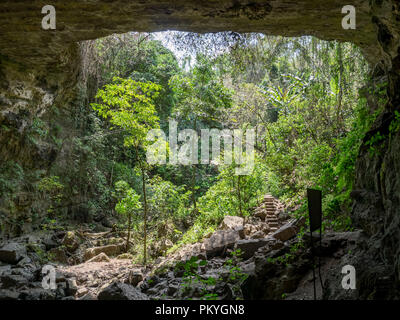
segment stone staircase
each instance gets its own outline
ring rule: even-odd
[[[265,194],[263,201],[260,206],[255,209],[255,216],[259,218],[267,223],[270,230],[272,232],[277,231],[280,226],[279,220],[277,215],[282,206],[272,195],[268,194],[266,196]]]

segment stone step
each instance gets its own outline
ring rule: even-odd
[[[275,205],[275,202],[273,201],[265,201],[264,200],[263,205]]]

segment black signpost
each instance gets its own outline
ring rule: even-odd
[[[314,296],[314,300],[316,300],[315,268],[314,265],[315,255],[313,241],[313,237],[312,233],[319,229],[320,231],[320,238],[319,236],[320,244],[321,249],[322,235],[322,194],[320,190],[311,189],[307,189],[308,207],[309,211],[310,229],[310,240],[311,248],[313,263],[313,274]],[[320,257],[319,259],[319,275],[322,287],[322,282],[320,270]]]

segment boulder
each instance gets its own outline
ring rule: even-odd
[[[149,298],[139,290],[133,286],[129,284],[114,282],[107,287],[102,290],[98,295],[98,300],[149,300]]]
[[[137,284],[141,282],[143,279],[143,275],[140,271],[136,270],[131,270],[129,273],[128,278],[128,282],[133,286],[137,286]]]
[[[0,249],[0,261],[11,264],[17,264],[26,254],[26,247],[18,243],[14,242],[7,244],[1,248]]]
[[[272,234],[271,236],[283,242],[288,240],[295,236],[299,231],[301,226],[305,224],[305,219],[306,218],[302,217],[301,218],[294,220],[290,221]]]
[[[286,224],[272,234],[271,236],[283,242],[288,240],[295,236],[297,232],[295,228],[291,225],[290,224]]]
[[[235,242],[241,239],[239,231],[231,230],[219,230],[212,234],[210,238],[204,240],[203,245],[204,250],[206,253],[207,258],[209,258],[220,255],[223,255],[226,249],[234,247]]]
[[[23,276],[19,275],[14,275],[9,274],[5,275],[2,275],[0,278],[1,288],[4,289],[13,288],[17,288],[27,284],[29,282]]]
[[[235,250],[239,249],[243,252],[242,257],[242,258],[246,260],[252,257],[258,249],[267,245],[270,243],[276,242],[276,239],[275,239],[271,237],[266,237],[268,238],[258,239],[250,239],[238,240],[235,245]]]
[[[76,279],[74,278],[69,278],[71,279],[67,279],[67,285],[66,294],[70,296],[75,296],[78,290],[78,285],[77,287]]]
[[[124,244],[112,244],[114,245],[109,245],[105,246],[90,248],[85,251],[84,256],[84,260],[86,261],[100,254],[100,253],[104,253],[108,256],[112,256],[120,254],[123,250],[124,250],[125,246]]]
[[[92,258],[87,261],[88,263],[93,262],[108,262],[112,261],[110,259],[105,253],[102,252],[96,256]]]
[[[243,229],[244,221],[244,219],[240,217],[236,216],[225,216],[221,224],[219,229],[224,230],[239,230]]]
[[[59,241],[55,235],[50,235],[46,237],[42,240],[42,242],[44,246],[46,251],[48,251],[61,245]],[[37,247],[37,244],[36,245]]]

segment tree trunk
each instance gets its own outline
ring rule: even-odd
[[[196,164],[192,164],[192,172],[191,183],[192,197],[192,201],[194,209],[195,211],[197,207],[196,200],[196,193],[195,195],[196,187],[196,178],[197,168]],[[195,117],[194,122],[194,130],[197,134],[197,120]]]
[[[238,194],[239,208],[240,216],[243,217],[242,207],[241,194],[240,184],[241,180],[241,176],[239,174],[238,177],[238,181],[237,190]]]
[[[132,213],[130,212],[129,211],[128,218],[128,232],[126,244],[126,252],[130,251],[129,250],[130,241],[131,227],[131,217]]]
[[[338,101],[336,119],[337,123],[338,133],[339,135],[341,123],[341,110],[342,106],[343,88],[343,66],[342,51],[342,47],[340,43],[338,43],[337,46],[337,57],[339,66],[338,83],[339,90],[338,95]]]
[[[146,250],[147,244],[147,205],[146,186],[145,175],[145,171],[142,164],[139,166],[141,167],[142,179],[143,198],[144,206],[144,244],[143,257],[144,265],[148,264],[147,263],[147,248]]]

